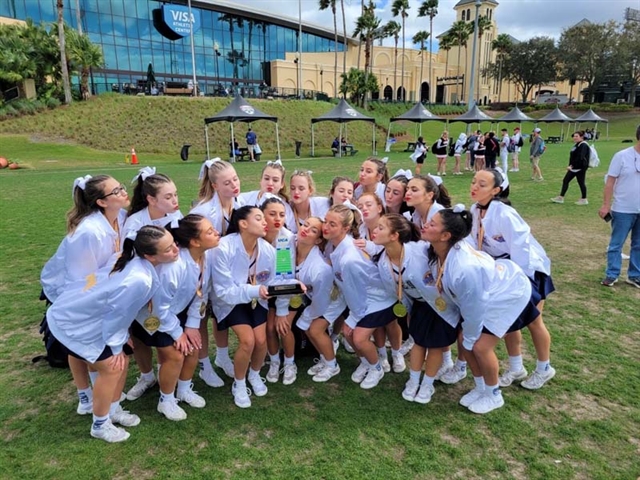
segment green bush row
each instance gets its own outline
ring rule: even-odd
[[[25,115],[33,115],[39,112],[58,107],[61,103],[57,98],[51,97],[52,98],[31,100],[25,99],[20,99],[0,106],[0,121]]]

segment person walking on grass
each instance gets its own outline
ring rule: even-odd
[[[578,205],[588,205],[587,194],[587,188],[585,182],[586,173],[589,166],[590,148],[584,139],[585,133],[583,130],[574,132],[573,137],[574,145],[570,152],[569,164],[567,168],[567,172],[564,177],[560,195],[551,199],[551,202],[562,204],[570,183],[575,177],[581,190],[581,199],[575,202]]]
[[[255,154],[255,149],[257,142],[257,136],[255,132],[253,132],[251,127],[249,127],[246,136],[246,140],[247,146],[251,161],[254,162],[256,161]]]
[[[540,138],[541,129],[535,128],[532,134],[532,137],[530,149],[530,159],[532,167],[532,175],[531,179],[538,182],[543,180],[542,174],[539,165],[540,158],[543,153],[544,152],[540,150],[543,145],[543,141],[541,137]]]
[[[611,287],[616,283],[621,272],[622,247],[630,233],[631,235],[631,246],[629,264],[626,282],[640,289],[640,124],[636,130],[636,144],[632,147],[620,151],[614,155],[607,173],[603,204],[598,213],[600,217],[606,220],[610,218],[612,227],[610,243],[607,252],[607,266],[604,278],[601,282],[602,286]]]

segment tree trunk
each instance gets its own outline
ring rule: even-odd
[[[482,43],[481,40],[482,37],[479,33],[478,38],[478,42],[479,46],[478,50],[478,70],[477,75],[476,103],[477,105],[480,101],[480,92],[481,64]]]
[[[468,81],[468,49],[466,45],[465,46],[465,81]],[[468,102],[472,100],[468,99],[467,98]],[[464,92],[463,90],[463,94],[464,96]],[[471,92],[472,94],[474,93],[472,92]]]
[[[76,9],[77,27],[78,34],[81,36],[83,35],[82,24],[81,19],[80,0],[75,0]]]
[[[336,10],[334,5],[333,11],[334,29],[335,50],[334,59],[334,98],[338,97],[337,96],[337,84],[338,78],[337,74],[338,62],[338,40],[337,19],[337,15]]]
[[[502,102],[501,101],[502,80],[502,68],[503,60],[501,56],[499,66],[498,86],[498,103]]]
[[[404,103],[406,100],[406,91],[404,87],[405,62],[405,19],[403,15],[402,20],[402,56],[403,54],[402,61],[401,72],[402,78],[401,76],[402,99],[401,99]]]
[[[430,54],[429,63],[429,93],[427,101],[430,105],[433,95],[432,91],[433,87],[432,62],[432,44],[433,22],[433,17],[430,17],[430,24],[429,47],[429,56]]]
[[[421,44],[421,59],[420,76],[420,80],[418,92],[419,92],[417,98],[418,96],[419,101],[422,102],[422,93],[423,73],[424,51],[424,41],[422,41]],[[428,97],[427,99],[427,103],[429,101]]]
[[[461,76],[460,75],[460,59],[462,47],[462,45],[458,45],[458,49],[457,68],[457,77]],[[456,100],[459,104],[460,100],[460,82],[458,77],[456,80]]]
[[[397,93],[397,63],[398,43],[398,39],[396,36],[395,40],[394,69],[394,80],[392,96],[392,100],[396,100],[396,102],[398,98]]]
[[[57,0],[58,26],[58,33],[60,50],[61,60],[61,70],[65,100],[65,104],[69,105],[72,101],[72,99],[68,69],[66,54],[65,41],[63,10],[63,0]]]
[[[343,50],[344,48],[343,57],[343,73],[346,74],[347,72],[346,64],[347,62],[346,58],[347,56],[347,37],[346,22],[344,6],[344,0],[341,0],[341,8],[343,27]]]

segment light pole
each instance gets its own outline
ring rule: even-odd
[[[215,71],[217,84],[216,87],[216,91],[220,91],[220,85],[219,66],[218,59],[221,55],[218,42],[214,42],[215,64]]]
[[[302,99],[303,97],[302,82],[302,15],[301,0],[298,0],[299,13],[298,44],[298,71],[297,76],[298,74],[298,80],[299,98]]]
[[[479,11],[482,1],[483,0],[476,0],[475,5],[475,17],[474,24],[472,54],[471,73],[471,77],[469,83],[468,106],[468,110],[471,110],[475,104],[475,100],[473,100],[474,85],[475,73],[474,74],[475,68],[476,53],[477,43],[477,37],[478,25]]]
[[[197,96],[198,92],[196,73],[195,51],[194,38],[194,32],[193,34],[194,25],[191,4],[191,0],[188,0],[188,9],[190,28],[190,33],[191,53],[192,61],[193,83],[193,93],[192,91],[193,96]]]

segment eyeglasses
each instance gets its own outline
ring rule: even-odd
[[[119,185],[119,186],[113,189],[110,193],[99,198],[104,199],[110,196],[117,196],[121,195],[126,194],[126,186],[122,184]]]

